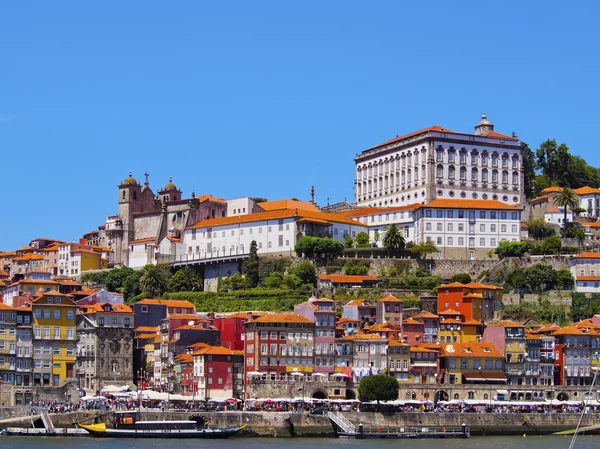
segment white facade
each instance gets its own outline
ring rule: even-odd
[[[135,269],[143,267],[149,263],[153,263],[153,256],[155,244],[153,243],[155,239],[141,239],[144,241],[134,241],[130,243],[129,248],[129,262],[128,266]]]
[[[186,229],[182,240],[186,248],[187,260],[198,260],[248,254],[252,241],[256,241],[259,254],[282,253],[293,254],[296,243],[304,235],[319,235],[328,236],[342,242],[346,235],[356,236],[357,232],[366,231],[367,227],[348,219],[343,219],[331,214],[318,213],[333,220],[338,219],[343,222],[326,221],[320,218],[312,219],[284,211],[280,214],[263,213],[275,218],[261,219],[262,213],[252,214],[253,221],[246,220],[242,221],[237,220],[233,217],[219,220],[207,220],[205,225],[201,222],[191,228]],[[319,227],[316,233],[311,232],[312,226]]]
[[[428,128],[394,139],[362,152],[355,160],[356,165],[355,180],[355,204],[364,206],[387,207],[429,202],[437,198],[492,199],[508,204],[516,204],[524,200],[521,149],[517,138],[495,133],[491,122],[485,125],[478,124],[476,134],[461,134],[436,126]]]
[[[253,200],[248,197],[243,197],[230,200],[227,200],[227,216],[229,217],[237,215],[244,215],[252,213],[258,211],[260,209]]]
[[[583,252],[579,254],[572,259],[570,269],[575,282],[575,292],[592,293],[600,292],[600,253]]]
[[[505,205],[497,201],[437,200],[419,208],[414,214],[415,220],[415,243],[431,241],[438,247],[439,253],[433,257],[442,258],[461,258],[466,259],[487,258],[490,250],[494,250],[501,241],[520,241],[520,209]]]
[[[556,207],[551,209],[544,214],[544,218],[545,222],[556,225],[563,226],[564,216],[564,207]],[[573,214],[568,208],[567,213],[567,222],[573,222]]]
[[[375,233],[379,232],[380,238],[377,243],[377,247],[383,247],[382,241],[385,228],[387,225],[396,224],[403,234],[406,243],[413,241],[414,235],[414,230],[413,211],[416,206],[405,206],[403,207],[375,208],[368,208],[342,212],[344,216],[351,218],[368,227],[368,231],[370,242],[374,242]]]

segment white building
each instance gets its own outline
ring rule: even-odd
[[[261,207],[250,198],[248,197],[244,197],[228,200],[227,201],[227,216],[244,215],[262,211]]]
[[[418,204],[405,206],[397,206],[384,208],[374,207],[338,212],[336,214],[351,218],[368,227],[368,232],[371,242],[375,242],[375,234],[379,232],[380,238],[377,242],[377,246],[382,247],[383,243],[382,241],[386,225],[396,224],[401,231],[407,243],[413,240],[414,234],[413,210],[420,205]]]
[[[365,225],[340,215],[320,212],[316,207],[309,203],[285,200],[268,203],[261,203],[261,207],[266,208],[266,212],[203,220],[185,229],[182,241],[186,252],[179,260],[201,260],[228,256],[248,254],[252,241],[257,241],[258,254],[292,254],[298,240],[305,235],[331,237],[341,242],[347,234],[355,238],[357,233],[368,229]],[[270,210],[275,207],[283,208]]]
[[[434,257],[446,259],[484,259],[489,257],[489,252],[495,249],[501,241],[520,241],[520,217],[521,209],[498,201],[490,200],[462,200],[438,199],[417,208],[414,213],[414,243],[431,241],[438,247],[439,251]]]
[[[455,132],[437,125],[395,138],[364,151],[355,158],[356,167],[355,186],[355,204],[362,206],[387,207],[429,202],[438,198],[485,199],[497,200],[507,204],[516,204],[524,201],[521,147],[518,138],[494,132],[494,126],[483,113],[482,119],[475,127],[475,134]]]
[[[556,225],[563,226],[564,218],[564,207],[560,206],[561,207],[554,207],[545,212],[544,217],[545,222]],[[569,223],[573,222],[573,214],[571,210],[567,207],[567,222]]]
[[[579,254],[572,259],[570,269],[575,282],[575,292],[592,293],[600,292],[600,253],[590,252],[584,252]]]

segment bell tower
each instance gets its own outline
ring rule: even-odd
[[[142,204],[141,187],[130,172],[128,177],[118,186],[119,191],[118,204],[118,212],[120,224],[120,232],[115,237],[116,250],[115,251],[115,264],[128,265],[129,255],[129,244],[134,238],[134,226],[133,215],[142,211]]]
[[[490,132],[494,131],[494,126],[489,120],[488,122],[487,117],[485,111],[482,115],[482,119],[475,127],[475,135],[484,135]]]

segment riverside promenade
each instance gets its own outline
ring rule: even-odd
[[[343,415],[354,424],[362,423],[369,426],[386,427],[458,427],[464,424],[471,429],[471,435],[528,434],[547,434],[576,428],[580,415],[576,413],[479,413],[430,412],[400,413],[389,415],[372,412],[348,412]],[[230,426],[248,424],[245,436],[282,437],[335,437],[333,428],[327,416],[288,412],[257,412],[241,411],[219,412],[171,412],[150,411],[142,413],[145,420],[175,420],[186,419],[195,414],[202,414],[211,426]],[[79,411],[51,415],[55,427],[73,427],[73,422],[91,422],[95,420],[111,423],[111,413],[99,411]],[[32,418],[27,408],[11,407],[10,413],[1,413],[9,411],[0,409],[0,428],[11,427],[31,427]],[[584,418],[582,426],[600,426],[600,413],[589,413]]]

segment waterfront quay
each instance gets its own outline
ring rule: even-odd
[[[388,415],[372,412],[348,412],[343,415],[354,424],[362,423],[371,427],[392,428],[413,427],[459,427],[464,424],[470,429],[471,435],[529,434],[547,434],[576,428],[580,413],[474,413],[428,412],[397,413]],[[210,426],[234,426],[248,424],[241,436],[284,437],[335,437],[333,428],[327,416],[304,413],[284,412],[257,412],[237,411],[235,412],[201,412]],[[74,422],[92,422],[96,420],[109,423],[113,414],[101,411],[82,411],[78,412],[51,415],[55,427],[73,427]],[[198,412],[151,412],[142,412],[145,420],[185,420]],[[16,413],[23,413],[22,417],[0,420],[0,427],[31,427],[32,416],[28,416],[28,408],[21,410],[12,410]],[[585,414],[582,427],[600,425],[600,414]]]

